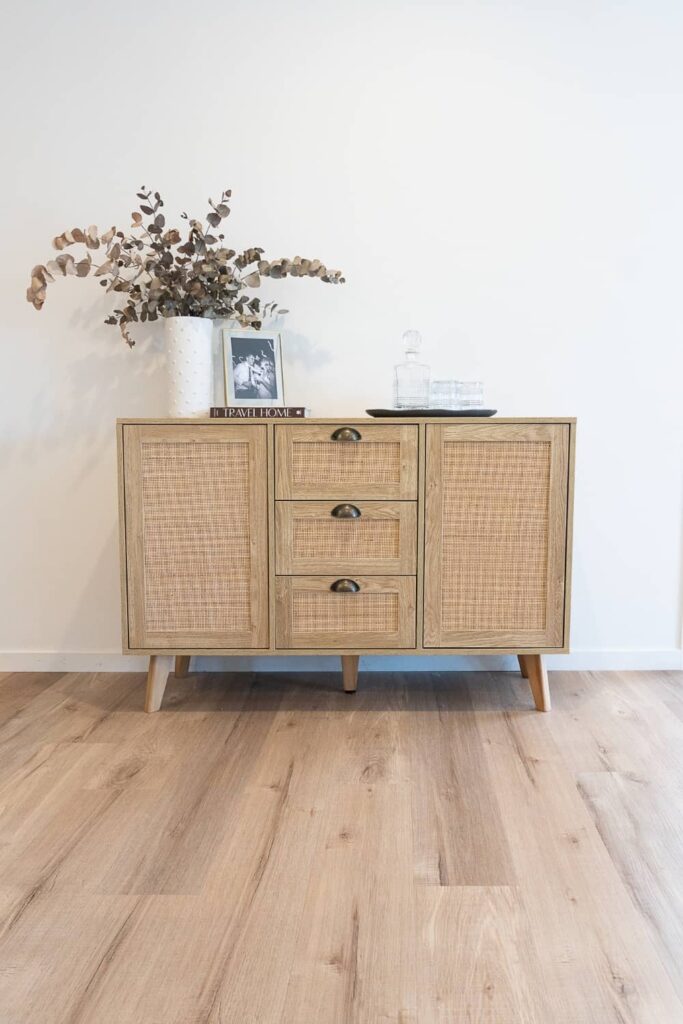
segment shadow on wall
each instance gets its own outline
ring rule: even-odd
[[[306,375],[315,370],[329,364],[333,361],[331,352],[314,344],[309,337],[292,332],[287,332],[283,337],[283,359],[285,363],[302,368]],[[283,328],[281,324],[276,328],[282,332]]]
[[[115,418],[127,415],[160,415],[165,409],[164,351],[161,324],[136,325],[136,346],[131,350],[126,346],[117,329],[103,324],[108,308],[101,300],[68,311],[64,301],[50,320],[47,333],[32,338],[33,365],[25,371],[31,373],[32,387],[28,395],[27,417],[7,453],[10,460],[25,465],[51,457],[68,464],[71,484],[87,479],[103,455],[109,456],[115,441]]]
[[[92,463],[111,447],[116,417],[130,415],[163,415],[165,408],[165,355],[163,343],[163,327],[161,323],[135,325],[135,346],[131,350],[124,342],[117,328],[100,323],[101,303],[79,308],[71,315],[69,325],[82,334],[86,331],[91,340],[90,350],[71,361],[68,367],[65,396],[66,412],[64,431],[68,436],[83,431],[87,455],[81,466],[82,478],[87,477],[92,469]]]
[[[284,390],[286,404],[300,404],[297,394],[301,386],[313,372],[333,362],[331,353],[313,342],[310,337],[287,330],[285,317],[277,317],[263,329],[280,333],[282,340],[282,357],[284,369]],[[213,343],[214,349],[214,404],[219,405],[230,405],[226,393],[223,354],[223,331],[232,328],[240,331],[243,329],[228,321],[218,320],[215,324]]]
[[[113,521],[102,538],[102,547],[96,560],[90,560],[83,566],[78,579],[78,596],[74,595],[73,607],[61,637],[61,651],[72,652],[81,652],[88,649],[87,637],[98,637],[99,643],[91,643],[91,649],[98,653],[103,649],[121,650],[121,618],[118,526],[115,513]]]

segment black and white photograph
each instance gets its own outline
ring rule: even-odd
[[[284,406],[284,396],[281,361],[281,346],[279,333],[250,331],[238,332],[223,330],[223,345],[226,397],[228,404],[251,406]]]

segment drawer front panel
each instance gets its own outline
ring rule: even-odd
[[[415,618],[416,577],[362,577],[357,575],[349,577],[358,587],[357,592],[335,592],[332,587],[339,577],[277,577],[276,642],[280,649],[384,648],[415,648],[416,625]]]
[[[281,501],[276,503],[276,565],[278,574],[301,575],[323,573],[347,573],[416,574],[417,506],[414,502],[375,502],[359,501],[338,505],[333,501]]]
[[[350,499],[373,498],[414,500],[417,496],[417,449],[418,429],[416,425],[389,426],[363,423],[349,423],[346,427],[333,424],[322,426],[276,425],[276,496],[281,499],[304,498],[321,499],[325,498]]]

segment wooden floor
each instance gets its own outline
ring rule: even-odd
[[[528,685],[516,674],[361,675],[357,696],[343,695],[337,676],[202,676],[170,681],[162,712],[144,715],[142,675],[11,675],[0,678],[0,1020],[4,1024],[267,1024],[414,1024],[682,1024],[683,1010],[683,674],[551,673],[554,710],[545,716],[532,710]]]

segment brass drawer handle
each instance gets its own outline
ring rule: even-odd
[[[344,503],[336,506],[332,509],[331,514],[334,517],[338,519],[357,519],[361,517],[361,512],[354,504]]]
[[[354,581],[350,579],[339,579],[332,584],[330,588],[333,591],[337,593],[355,593],[360,591],[360,586]]]
[[[334,431],[331,436],[331,440],[344,442],[351,441],[361,441],[361,435],[359,431],[354,428],[348,427],[342,427],[344,428],[339,428]]]

